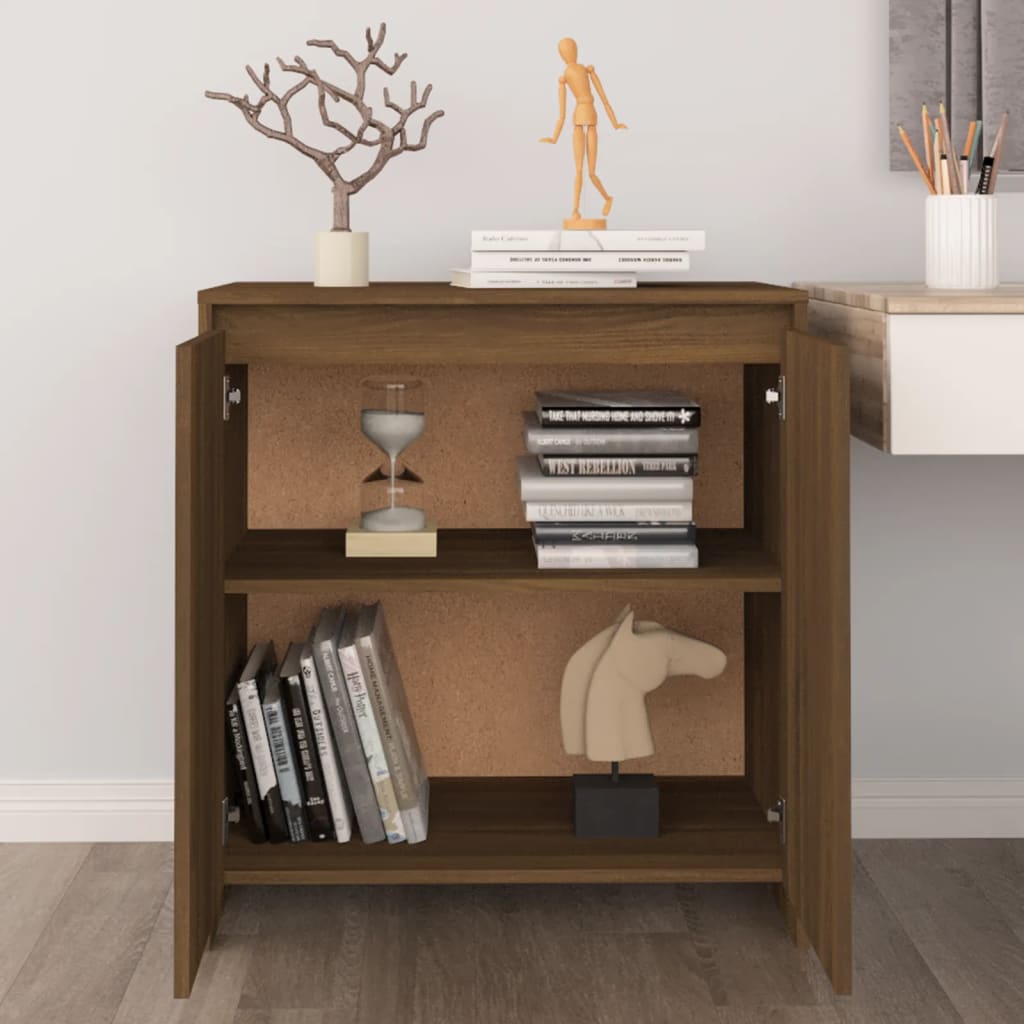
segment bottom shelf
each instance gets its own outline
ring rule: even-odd
[[[420,845],[346,843],[252,844],[241,831],[233,831],[224,854],[224,884],[426,884],[604,882],[781,882],[782,854],[776,826],[769,823],[743,778],[660,778],[662,836],[647,840],[577,840],[572,832],[570,778],[440,778],[432,780],[430,838]]]

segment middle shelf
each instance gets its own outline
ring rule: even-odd
[[[439,530],[437,558],[346,558],[344,530],[249,530],[228,558],[225,571],[225,593],[315,593],[357,589],[380,591],[530,590],[603,591],[671,590],[675,592],[707,590],[771,593],[781,592],[781,570],[777,559],[761,546],[753,534],[741,529],[702,529],[697,536],[701,565],[696,569],[664,570],[539,570],[529,529]]]

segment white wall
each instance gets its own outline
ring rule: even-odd
[[[251,132],[234,109],[202,99],[204,88],[243,89],[243,64],[297,53],[309,36],[332,36],[353,46],[383,8],[369,3],[178,0],[172,4],[62,2],[5,9],[4,116],[2,316],[2,645],[8,722],[0,749],[0,780],[165,780],[172,774],[173,345],[194,333],[196,288],[229,280],[309,278],[311,237],[330,217],[327,183],[308,160]],[[630,131],[602,138],[602,176],[617,198],[615,223],[707,228],[711,247],[694,260],[694,279],[919,279],[923,269],[923,189],[916,179],[887,172],[887,0],[811,0],[621,3],[610,0],[441,5],[394,0],[386,7],[394,46],[411,53],[403,72],[435,84],[435,98],[446,110],[425,153],[402,157],[354,203],[355,227],[372,229],[374,277],[436,279],[464,261],[471,227],[551,224],[565,214],[570,153],[536,144],[555,124],[558,37],[576,32]],[[854,772],[861,777],[1024,776],[1020,559],[1024,459],[891,459],[853,444]],[[1024,195],[1002,199],[1004,278],[1024,280]]]

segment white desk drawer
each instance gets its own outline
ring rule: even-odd
[[[925,315],[900,314],[887,316],[887,367],[889,419],[889,450],[894,454],[1024,454],[1024,315],[977,314]]]

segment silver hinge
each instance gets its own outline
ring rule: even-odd
[[[766,389],[765,394],[765,402],[769,405],[777,405],[778,417],[781,421],[785,421],[786,417],[786,378],[782,374],[778,379],[776,387]]]
[[[231,378],[226,375],[223,378],[223,404],[222,409],[224,421],[230,421],[230,407],[233,405],[240,405],[242,401],[242,392],[240,387],[232,386]]]
[[[239,807],[231,805],[229,798],[225,797],[222,801],[222,845],[227,845],[230,825],[239,823],[241,819],[241,812]]]
[[[782,845],[786,845],[786,800],[781,798],[766,811],[766,817],[769,823],[779,824],[780,841]]]

